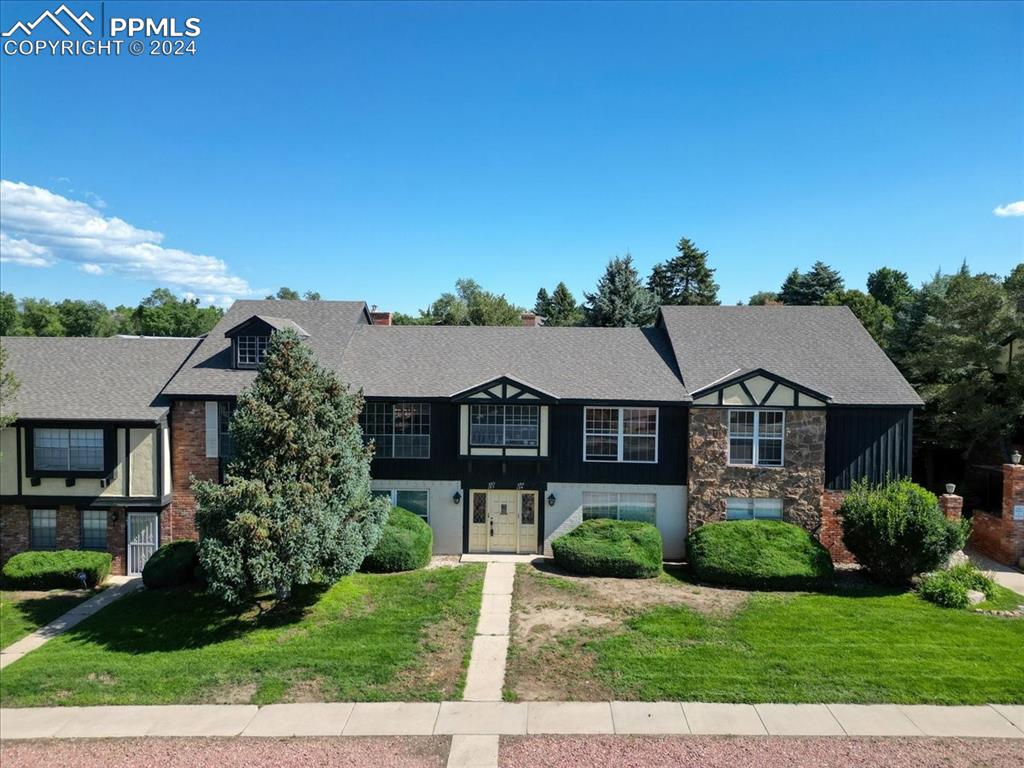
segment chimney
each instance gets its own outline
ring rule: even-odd
[[[522,327],[535,327],[544,325],[544,317],[530,311],[526,311],[521,314]]]
[[[373,304],[371,308],[369,314],[374,325],[391,326],[393,313],[391,312],[378,311],[377,305]]]

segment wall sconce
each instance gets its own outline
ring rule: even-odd
[[[457,505],[461,503],[462,499],[461,492],[457,490],[452,496],[452,500],[453,504]]]
[[[549,507],[553,507],[556,502],[556,498],[554,494],[550,493],[547,498],[547,503]]]

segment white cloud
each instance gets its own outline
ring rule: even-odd
[[[1024,200],[1008,203],[1008,204],[996,207],[993,211],[994,214],[999,217],[1015,217],[1024,216]]]
[[[23,266],[42,267],[52,266],[55,261],[52,257],[48,248],[34,244],[28,240],[9,237],[6,232],[0,230],[0,263],[9,263],[18,264]]]
[[[247,281],[231,273],[223,260],[183,250],[163,246],[164,235],[156,231],[140,229],[119,218],[104,215],[89,203],[71,200],[45,189],[23,183],[0,180],[0,260],[27,266],[47,267],[61,260],[77,264],[81,270],[90,274],[108,273],[158,283],[208,295],[216,293],[229,302],[233,298],[252,294]]]

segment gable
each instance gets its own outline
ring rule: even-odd
[[[457,402],[508,402],[517,403],[540,402],[551,402],[558,399],[553,395],[509,376],[501,376],[455,393],[450,397]]]
[[[704,406],[786,407],[791,408],[808,407],[819,408],[824,407],[832,399],[827,395],[791,381],[763,369],[750,371],[738,371],[723,379],[693,393],[693,406]]]

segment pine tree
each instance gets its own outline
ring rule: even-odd
[[[791,305],[825,305],[828,295],[842,293],[845,287],[840,273],[819,260],[812,267],[808,272],[800,273],[798,269],[794,269],[787,277],[780,290],[779,297],[784,304]]]
[[[610,261],[604,274],[600,279],[595,294],[584,293],[586,300],[584,311],[587,325],[610,327],[634,327],[651,325],[657,312],[657,299],[653,294],[642,286],[637,271],[633,265],[631,255],[627,253],[624,257],[617,257]]]
[[[200,559],[212,592],[236,604],[272,590],[281,599],[288,597],[293,586],[309,583],[318,575],[331,581],[353,572],[376,543],[388,511],[387,501],[371,496],[369,468],[372,452],[363,444],[358,419],[363,397],[350,393],[333,372],[321,366],[294,331],[275,332],[268,354],[253,384],[240,395],[230,428],[237,454],[227,467],[224,484],[197,480],[192,485],[198,502],[196,520],[200,533]]]
[[[666,262],[655,266],[648,281],[648,288],[662,304],[677,305],[716,305],[720,304],[717,294],[719,285],[713,281],[715,270],[707,265],[708,252],[700,250],[692,240],[682,237],[676,247],[679,254]]]
[[[547,318],[551,310],[551,298],[546,289],[547,288],[541,287],[537,294],[534,309],[534,313]]]
[[[544,316],[546,325],[557,326],[577,326],[583,322],[583,311],[564,282],[559,282],[551,296],[548,314]]]
[[[802,277],[798,268],[794,268],[788,275],[781,287],[778,296],[779,300],[784,304],[789,305],[798,305],[803,303]]]

